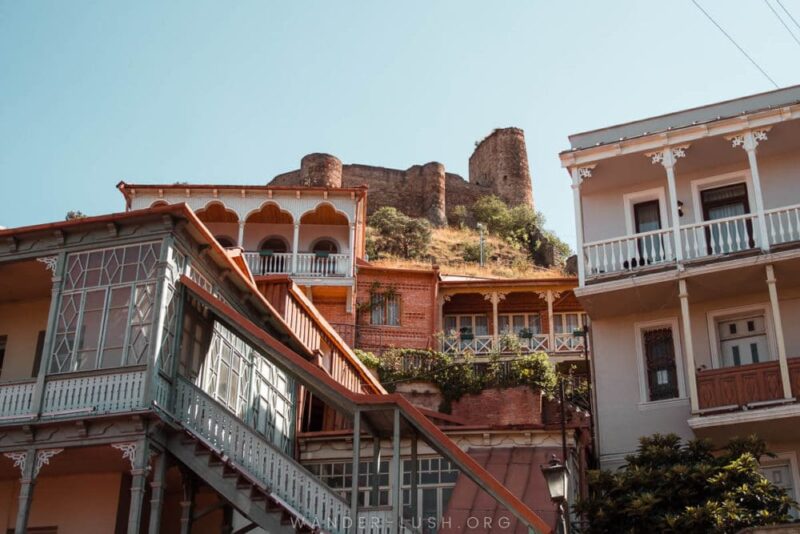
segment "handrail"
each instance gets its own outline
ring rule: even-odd
[[[685,225],[681,225],[679,229],[684,230],[701,228],[718,224],[723,224],[729,222],[733,222],[741,220],[752,219],[756,217],[756,214],[752,213],[746,213],[744,214],[698,222],[696,223],[690,223]]]
[[[201,389],[179,375],[177,380],[176,419],[189,430],[198,435],[229,457],[233,463],[264,485],[273,494],[297,511],[307,520],[323,525],[333,532],[345,534],[347,522],[342,520],[350,515],[349,504],[325,485],[295,460],[275,446]]]
[[[672,231],[668,228],[639,233],[620,236],[615,238],[611,238],[584,243],[584,248],[595,245],[611,244],[622,240],[635,239],[665,234]]]

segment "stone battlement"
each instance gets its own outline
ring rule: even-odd
[[[277,175],[269,185],[296,185],[338,187],[350,187],[364,185],[369,186],[369,214],[384,206],[392,206],[410,216],[427,218],[435,226],[445,226],[456,205],[469,206],[482,196],[494,194],[511,206],[523,204],[533,207],[532,185],[523,130],[516,128],[497,129],[477,144],[469,162],[469,180],[447,171],[442,163],[434,162],[412,166],[405,170],[358,164],[344,164],[335,156],[319,153],[310,154],[302,158],[300,169]]]

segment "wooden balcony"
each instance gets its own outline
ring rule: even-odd
[[[760,363],[724,368],[699,371],[696,376],[699,401],[699,409],[704,410],[712,410],[737,409],[744,406],[773,401],[779,401],[784,398],[780,370],[778,360]],[[800,360],[792,360],[798,363],[798,384],[800,384]]]
[[[324,256],[313,253],[299,252],[296,255],[292,253],[275,253],[268,255],[264,255],[258,252],[244,252],[244,256],[251,271],[255,276],[274,274],[291,274],[302,277],[342,277],[351,276],[351,270],[353,259],[351,253],[332,253]]]

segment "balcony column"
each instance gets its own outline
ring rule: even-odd
[[[391,482],[391,495],[392,517],[391,527],[394,534],[400,534],[405,530],[401,528],[402,520],[402,507],[401,490],[402,474],[401,443],[400,425],[401,419],[401,414],[399,408],[394,408],[393,433],[392,443],[393,449],[391,467],[392,465]]]
[[[243,221],[239,221],[238,225],[237,246],[243,249],[244,249],[244,236],[245,222]]]
[[[193,475],[189,470],[181,466],[181,473],[183,497],[180,503],[181,512],[180,521],[180,534],[190,534],[192,527],[192,520],[194,503],[195,485]]]
[[[163,506],[164,488],[165,483],[166,465],[167,465],[165,452],[161,451],[155,458],[153,474],[153,479],[151,482],[151,489],[150,512],[148,534],[159,534],[161,522],[161,514]]]
[[[495,292],[484,294],[484,299],[490,301],[492,305],[492,322],[493,320],[492,328],[493,344],[496,346],[499,340],[499,317],[498,308],[501,301],[505,299],[506,295],[505,293]]]
[[[675,257],[678,264],[682,263],[683,259],[683,247],[681,239],[678,203],[675,173],[674,167],[678,159],[685,157],[685,152],[689,145],[682,145],[684,146],[667,147],[661,151],[644,154],[651,159],[651,163],[656,164],[660,163],[665,168],[667,176],[668,194],[668,200],[671,222],[671,227],[673,234]]]
[[[361,448],[360,437],[361,431],[361,411],[357,408],[354,413],[353,428],[353,451],[351,484],[350,515],[352,522],[350,529],[352,533],[357,534],[358,530],[358,513],[360,466],[360,456]]]
[[[131,491],[127,530],[128,534],[139,534],[141,526],[142,510],[145,492],[145,488],[148,471],[149,455],[148,444],[145,438],[134,442],[120,443],[115,443],[111,444],[112,447],[121,451],[123,458],[129,460],[131,467]]]
[[[39,416],[44,397],[45,387],[45,379],[49,365],[50,357],[53,351],[53,346],[58,320],[58,316],[60,305],[60,294],[66,266],[66,253],[62,252],[55,256],[37,259],[51,271],[52,277],[51,298],[45,335],[37,378],[31,402],[31,415]]]
[[[696,366],[694,357],[691,324],[689,309],[687,284],[684,278],[679,281],[679,295],[681,311],[684,345],[684,352],[686,357],[687,367],[686,372],[688,380],[691,413],[697,413],[699,409],[696,378]]]
[[[554,317],[554,301],[561,294],[548,289],[546,292],[537,292],[538,296],[546,300],[547,304],[548,332],[548,351],[555,352],[556,349],[555,344]]]
[[[356,257],[355,250],[355,223],[351,223],[349,230],[349,248],[350,254],[348,272],[348,277],[353,277],[354,273],[355,257]]]
[[[769,128],[753,131],[747,131],[741,134],[725,138],[731,141],[733,147],[741,146],[746,151],[750,168],[752,181],[755,205],[759,231],[760,248],[767,252],[770,248],[763,202],[762,190],[756,155],[756,150],[760,141],[766,141]]]
[[[299,222],[294,222],[293,233],[292,256],[291,272],[293,274],[297,274],[298,264],[298,259],[299,237],[299,230],[300,226]]]
[[[766,277],[776,337],[784,398],[789,399],[793,398],[789,373],[784,335],[779,301],[777,291],[775,274],[773,265],[769,264],[766,267]]]
[[[27,531],[27,524],[33,495],[33,491],[35,483],[34,460],[36,453],[35,449],[28,449],[27,451],[11,452],[4,453],[5,456],[14,462],[14,466],[20,468],[20,487],[18,497],[17,513],[14,534],[25,534]]]
[[[586,259],[584,255],[583,244],[582,200],[580,190],[580,186],[585,178],[591,177],[592,171],[595,165],[584,167],[575,167],[571,169],[573,197],[573,203],[576,228],[577,264],[578,270],[579,286],[585,286],[585,268]]]

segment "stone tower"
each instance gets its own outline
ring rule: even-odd
[[[304,156],[301,161],[300,176],[300,184],[307,186],[314,186],[334,188],[342,187],[342,162],[334,156],[322,153],[314,153]]]
[[[522,129],[512,127],[495,130],[477,145],[469,161],[469,183],[487,188],[510,206],[521,205],[534,206],[531,179],[525,142],[524,133]]]

